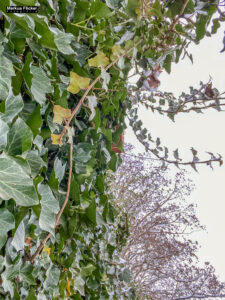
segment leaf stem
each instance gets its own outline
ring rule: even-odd
[[[95,17],[95,15],[91,15],[90,17],[84,20],[77,23],[74,23],[74,25],[78,25],[84,22],[87,22],[91,19]]]
[[[69,23],[72,25],[76,27],[84,29],[89,30],[94,32],[95,30],[92,28],[90,28],[86,26],[79,25],[74,23]]]
[[[13,65],[13,66],[17,71],[22,72],[22,69],[18,68],[17,66]]]

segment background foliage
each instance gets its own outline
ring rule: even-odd
[[[127,86],[129,72],[133,67],[136,73],[145,77],[143,70],[154,70],[158,65],[170,73],[172,62],[178,62],[182,54],[191,56],[186,49],[190,42],[198,43],[205,35],[214,34],[224,19],[223,13],[214,18],[212,28],[208,31],[207,27],[218,7],[219,1],[176,0],[172,1],[72,0],[1,0],[0,5],[0,188],[0,263],[1,275],[0,298],[5,299],[123,299],[135,297],[129,285],[130,277],[119,255],[127,233],[126,218],[121,209],[115,209],[113,199],[106,193],[107,187],[105,182],[107,169],[115,172],[122,159],[111,149],[114,144],[122,152],[122,143],[118,144],[121,134],[126,126],[124,120],[127,113],[131,124],[140,141],[153,153],[164,162],[181,163],[178,152],[174,152],[174,160],[168,160],[168,148],[160,146],[160,140],[153,141],[138,119],[136,106],[140,99],[136,86]],[[39,5],[39,14],[7,14],[5,8],[9,5]],[[165,114],[172,118],[186,107],[186,96],[177,102],[170,96],[169,107]],[[213,98],[217,108],[221,106],[219,94],[211,88],[213,95],[207,99],[206,84],[203,89],[205,97],[198,99],[201,105]],[[201,162],[193,148],[193,161],[185,163],[194,166]],[[221,157],[210,154],[209,164],[214,161],[222,162]],[[163,94],[158,105],[163,106],[168,97]],[[191,98],[190,104],[195,104],[196,98]]]

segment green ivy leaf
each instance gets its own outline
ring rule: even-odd
[[[66,167],[66,163],[63,165],[60,159],[57,157],[55,160],[54,164],[54,168],[55,176],[58,180],[59,182],[60,183],[64,176]]]
[[[102,175],[98,175],[96,179],[96,185],[100,193],[104,193],[104,180]]]
[[[31,174],[33,178],[37,176],[40,170],[45,166],[47,167],[46,163],[44,162],[40,156],[39,157],[38,151],[32,150],[27,153],[26,158],[31,169]]]
[[[22,220],[18,227],[15,233],[12,241],[11,244],[16,250],[17,251],[23,250],[24,249],[25,239],[25,228],[24,223]]]
[[[122,0],[106,0],[106,2],[107,6],[111,8],[111,9],[115,9],[120,7],[120,4],[124,1]]]
[[[38,191],[41,196],[41,212],[39,220],[39,224],[41,228],[42,229],[46,231],[51,233],[54,237],[55,231],[54,227],[55,225],[56,215],[59,211],[59,205],[58,201],[54,197],[50,188],[47,184],[39,184],[38,187]]]
[[[212,35],[213,34],[217,33],[218,28],[220,28],[219,18],[218,20],[217,18],[212,21],[213,23],[211,30]]]
[[[80,272],[81,277],[84,279],[92,274],[96,268],[93,264],[88,264],[88,265],[82,268]]]
[[[37,297],[36,297],[34,288],[31,288],[28,295],[25,300],[37,300]]]
[[[32,179],[28,176],[20,165],[16,163],[13,159],[9,158],[0,158],[0,197],[5,200],[9,200],[11,197],[15,200],[18,205],[25,206],[31,206],[39,204],[38,198],[36,192],[34,188]]]
[[[0,141],[0,151],[4,150],[6,148],[7,144],[7,137],[9,129],[8,125],[2,120],[0,118],[0,138],[1,136]]]
[[[200,41],[205,35],[206,31],[206,25],[209,18],[208,15],[200,15],[197,22],[196,23],[196,41]]]
[[[12,214],[5,208],[0,208],[0,250],[4,244],[6,240],[6,236],[7,232],[14,228],[15,226],[15,222],[13,214]]]
[[[14,265],[10,265],[6,267],[5,271],[1,274],[2,282],[2,286],[5,292],[9,292],[12,299],[13,299],[14,293],[14,286],[12,281],[15,277],[19,275],[19,271],[21,267],[21,261],[19,261]]]
[[[46,281],[45,279],[43,286],[44,284],[44,289],[50,293],[52,295],[56,293],[58,289],[58,285],[60,274],[60,269],[57,267],[53,265],[51,265],[47,270],[46,274],[47,276]]]
[[[12,122],[12,121],[19,113],[23,109],[24,105],[23,101],[20,94],[16,96],[14,96],[12,92],[10,92],[5,102],[5,113],[0,113],[0,119],[7,123]]]
[[[86,214],[88,218],[92,223],[96,224],[96,204],[94,198],[91,203],[86,210]]]
[[[91,10],[91,14],[94,15],[95,15],[96,18],[104,18],[108,17],[111,13],[110,9],[106,6],[107,5],[99,0],[92,0],[90,10]]]
[[[21,118],[18,118],[11,128],[10,129],[8,135],[8,142],[7,151],[9,155],[19,155],[28,150],[31,148],[33,137],[32,131],[30,129],[26,124]]]
[[[87,143],[79,143],[78,145],[74,145],[74,156],[76,161],[83,163],[87,163],[91,158],[92,147],[91,144]]]
[[[26,264],[22,264],[22,265],[19,272],[20,276],[22,279],[22,280],[26,282],[30,285],[32,284],[32,285],[36,284],[36,282],[33,277],[32,273],[34,268],[33,267],[29,262],[24,263]]]
[[[5,99],[7,96],[9,92],[11,84],[11,80],[12,76],[15,76],[15,72],[14,71],[12,62],[2,54],[4,49],[3,45],[0,45],[0,99]]]
[[[84,289],[85,282],[82,278],[81,276],[76,276],[76,278],[74,284],[74,289],[78,291],[79,291],[79,293],[83,296],[85,296]]]
[[[31,92],[34,97],[35,101],[37,101],[41,106],[46,102],[46,98],[45,94],[47,93],[51,93],[53,92],[53,88],[50,80],[45,73],[40,67],[38,67],[31,65],[30,70],[31,74],[33,75],[31,87]]]
[[[72,49],[70,45],[74,37],[72,34],[68,33],[66,33],[62,31],[55,27],[56,28],[51,27],[50,29],[54,34],[54,41],[59,51],[67,55],[74,54],[74,50]]]
[[[128,3],[126,9],[127,14],[131,17],[135,19],[137,18],[137,15],[136,11],[139,7],[139,0],[128,0]]]
[[[40,130],[41,127],[43,122],[42,119],[40,112],[41,107],[39,106],[41,105],[37,105],[37,106],[26,122],[28,126],[29,126],[33,133],[34,137],[39,134]]]

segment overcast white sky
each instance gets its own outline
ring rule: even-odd
[[[172,151],[179,147],[181,157],[191,160],[190,149],[192,146],[199,151],[199,157],[205,157],[205,151],[210,151],[215,153],[219,153],[225,158],[225,112],[218,112],[215,110],[209,110],[203,114],[192,113],[177,115],[175,124],[167,118],[143,109],[141,113],[141,119],[154,137],[160,137],[162,143]],[[225,162],[221,168],[216,164],[213,172],[209,167],[200,167],[199,173],[195,173],[189,166],[190,176],[196,185],[196,189],[191,196],[191,200],[198,205],[197,214],[202,225],[206,225],[207,229],[207,233],[196,234],[196,238],[202,246],[199,254],[201,261],[210,261],[216,269],[216,273],[225,281]],[[160,78],[161,82],[161,90],[171,91],[178,95],[183,91],[188,91],[189,86],[198,87],[200,81],[207,82],[210,74],[213,79],[213,85],[218,88],[221,92],[225,92],[225,52],[219,53],[223,46],[222,42],[225,26],[222,26],[213,37],[202,40],[199,45],[192,45],[188,50],[193,54],[194,62],[193,66],[187,57],[182,61],[177,64],[172,65],[172,70],[170,76],[165,72],[161,74]],[[135,139],[130,129],[126,130],[125,141],[133,144],[137,149],[141,149]]]

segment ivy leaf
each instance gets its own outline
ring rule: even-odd
[[[27,125],[31,128],[32,131],[34,136],[35,136],[40,132],[40,128],[41,128],[43,122],[42,119],[40,112],[41,107],[39,106],[41,105],[37,105],[36,109],[33,112],[30,116],[28,120],[26,121]]]
[[[16,163],[13,159],[9,158],[0,158],[0,197],[5,200],[9,200],[11,197],[15,200],[18,205],[25,206],[30,206],[37,205],[39,202],[36,192],[34,188],[32,179],[28,176],[20,165]]]
[[[68,278],[67,277],[66,287],[67,295],[70,296],[71,295],[70,282]]]
[[[104,3],[99,0],[94,0],[96,1],[92,1],[90,9],[91,10],[91,14],[94,15],[95,15],[96,18],[105,18],[111,14],[111,12],[108,7],[107,7],[105,3]]]
[[[53,146],[54,145],[62,145],[62,142],[60,141],[61,135],[59,134],[51,134],[51,138]]]
[[[140,5],[139,0],[128,0],[128,3],[126,9],[127,14],[131,17],[135,19],[137,18],[137,13],[136,13],[138,8],[139,8]]]
[[[93,120],[93,119],[95,116],[95,108],[97,105],[97,98],[94,94],[94,96],[89,96],[87,97],[88,101],[88,107],[89,107],[91,111],[91,115],[89,117],[89,121]]]
[[[21,118],[18,118],[11,128],[10,129],[8,135],[8,142],[7,151],[9,155],[19,155],[28,150],[31,148],[33,137],[32,131],[31,130]]]
[[[44,292],[39,292],[37,298],[37,300],[47,300],[46,296],[45,296]],[[33,299],[32,298],[32,300],[33,300]]]
[[[64,108],[59,105],[54,105],[53,111],[54,115],[53,122],[55,123],[62,124],[62,122],[66,119],[68,119],[71,115],[71,110],[69,109]]]
[[[96,179],[96,185],[98,189],[98,190],[100,193],[104,193],[104,180],[102,175],[98,175]]]
[[[215,19],[213,19],[212,23],[213,21],[213,24],[211,29],[211,33],[213,34],[217,33],[217,31],[220,26],[219,19],[217,18]]]
[[[108,90],[108,85],[110,81],[110,76],[108,72],[103,68],[101,68],[101,77],[103,80],[103,87],[107,92]]]
[[[35,292],[34,288],[31,288],[27,297],[25,300],[37,300],[35,293]]]
[[[133,38],[134,34],[134,32],[128,31],[126,31],[121,38],[117,43],[119,45],[127,41],[129,41]]]
[[[96,268],[94,265],[90,264],[88,264],[88,265],[82,268],[80,272],[81,277],[84,279],[88,276],[90,276]]]
[[[0,113],[0,119],[7,123],[12,122],[12,121],[19,113],[23,109],[24,105],[23,101],[20,94],[16,96],[15,97],[11,91],[10,91],[8,96],[5,102],[5,112],[4,114]]]
[[[42,251],[43,252],[47,252],[48,254],[49,257],[51,253],[51,248],[47,245],[45,245]]]
[[[89,220],[95,224],[96,224],[96,204],[94,198],[91,203],[86,210],[86,214]]]
[[[87,163],[91,158],[92,147],[91,144],[87,143],[79,143],[78,145],[74,145],[75,159],[76,160],[79,162],[83,163]]]
[[[121,3],[124,1],[122,0],[106,0],[106,2],[107,6],[113,9],[119,8]]]
[[[55,160],[54,164],[54,168],[55,176],[58,180],[59,182],[60,183],[64,176],[66,167],[66,163],[63,165],[60,159],[57,157]]]
[[[12,282],[12,281],[15,277],[19,275],[19,271],[21,267],[21,261],[19,261],[14,265],[10,265],[6,267],[5,271],[1,274],[2,282],[2,286],[5,292],[9,292],[12,299],[13,299],[14,293],[14,286]]]
[[[2,120],[0,118],[0,151],[1,151],[6,148],[7,144],[7,137],[9,129],[8,125]]]
[[[6,236],[8,231],[13,230],[11,229],[15,228],[15,222],[13,214],[12,214],[5,208],[0,208],[0,250],[4,244],[6,240]]]
[[[33,75],[31,87],[31,92],[36,102],[37,101],[42,107],[46,100],[46,98],[45,94],[47,93],[51,93],[53,92],[53,88],[50,80],[45,73],[40,67],[38,67],[31,65],[30,70],[31,74]]]
[[[60,275],[60,269],[53,265],[51,265],[47,270],[46,274],[47,276],[46,281],[45,279],[43,286],[44,284],[44,289],[48,291],[51,295],[55,294],[57,292],[59,279]]]
[[[39,220],[39,224],[41,228],[42,229],[46,231],[51,233],[54,237],[55,233],[54,225],[55,227],[56,214],[58,213],[59,209],[59,205],[58,201],[54,197],[50,188],[47,184],[39,184],[38,187],[38,191],[41,196],[41,202],[40,200],[41,206],[41,212]]]
[[[70,83],[67,89],[67,90],[73,94],[79,93],[80,89],[84,89],[88,88],[88,87],[90,83],[90,78],[82,77],[75,73],[71,71],[70,74]]]
[[[176,160],[181,160],[179,157],[178,149],[177,148],[174,152],[173,150],[173,154]]]
[[[72,49],[70,45],[74,37],[72,34],[68,33],[66,33],[62,31],[55,27],[51,27],[49,28],[54,34],[54,41],[59,51],[67,55],[74,54],[74,50]]]
[[[75,289],[83,296],[85,296],[84,289],[85,282],[82,278],[82,277],[78,275],[78,277],[77,275],[74,283],[74,289]]]
[[[112,49],[112,59],[116,59],[115,58],[124,54],[124,51],[119,44],[117,44],[113,46]]]
[[[20,224],[17,229],[15,233],[12,241],[11,244],[16,250],[17,251],[19,251],[23,249],[25,244],[25,228],[23,220],[22,222],[21,220]]]
[[[31,73],[30,72],[30,68],[33,61],[32,55],[31,52],[28,52],[26,56],[24,65],[22,71],[23,76],[26,83],[29,88],[31,88],[32,81],[32,77],[33,77]]]
[[[31,174],[33,178],[37,176],[39,172],[42,168],[42,167],[47,166],[46,164],[39,155],[38,152],[39,151],[32,150],[34,151],[29,151],[26,156],[26,158],[31,169]]]
[[[197,22],[196,23],[196,41],[200,41],[205,35],[206,31],[207,23],[209,19],[209,18],[208,14],[207,16],[203,15],[200,15]]]
[[[3,45],[0,45],[0,99],[2,99],[2,100],[6,98],[9,92],[11,85],[11,80],[12,76],[15,76],[15,73],[13,67],[12,61],[11,61],[3,55],[4,48]]]
[[[88,65],[91,67],[104,67],[109,64],[109,59],[103,52],[99,51],[97,55],[95,57],[88,60]]]
[[[36,282],[35,281],[32,274],[33,270],[33,266],[28,262],[27,261],[24,265],[23,263],[19,271],[19,274],[22,280],[26,282],[30,285],[35,285]]]

